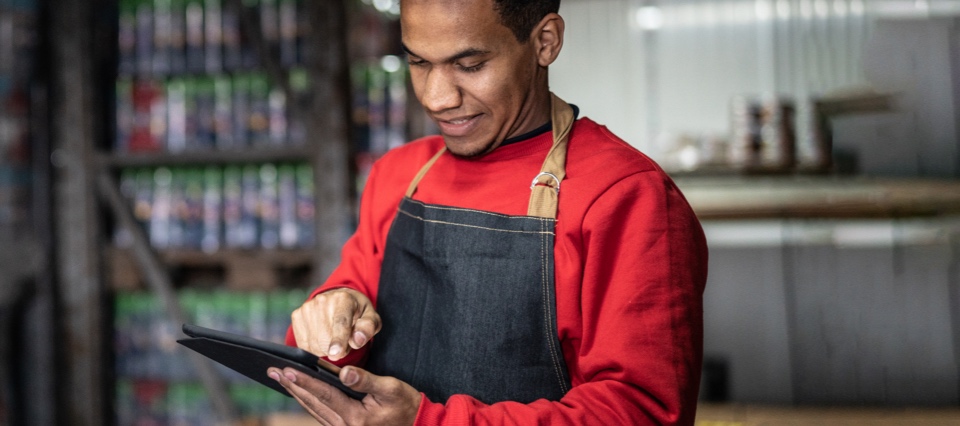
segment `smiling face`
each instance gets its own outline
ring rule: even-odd
[[[417,98],[438,126],[449,151],[456,155],[468,157],[490,153],[505,139],[535,129],[549,120],[550,106],[546,67],[560,50],[544,52],[542,38],[535,36],[526,42],[520,43],[509,28],[502,25],[492,0],[402,0],[401,5],[402,45],[407,52],[412,84]],[[533,31],[538,34],[544,22]],[[562,19],[559,33],[562,42]]]

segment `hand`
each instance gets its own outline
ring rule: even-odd
[[[292,313],[292,327],[297,344],[301,348],[317,355],[327,357],[333,361],[341,359],[352,349],[360,349],[381,329],[381,321],[368,298],[359,292],[351,289],[342,288],[323,292],[310,299]]]
[[[352,389],[368,394],[362,401],[355,400],[329,384],[291,368],[281,370],[274,367],[268,369],[268,376],[279,382],[319,423],[326,425],[413,425],[423,396],[418,391],[408,384],[392,377],[378,376],[354,366],[349,366],[342,369],[339,376],[341,381]]]

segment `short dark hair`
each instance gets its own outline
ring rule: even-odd
[[[512,31],[519,42],[523,43],[529,40],[532,31],[537,24],[549,13],[558,13],[561,0],[494,0],[495,5],[495,9],[499,14],[501,23]]]

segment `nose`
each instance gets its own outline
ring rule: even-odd
[[[426,74],[423,93],[421,100],[422,105],[429,111],[434,113],[438,113],[459,107],[462,99],[460,88],[455,79],[448,70],[446,70],[441,67],[435,67]]]

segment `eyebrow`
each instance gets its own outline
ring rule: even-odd
[[[468,48],[453,55],[440,62],[443,63],[451,63],[464,58],[481,55],[489,53],[489,51],[473,48]],[[405,44],[401,42],[401,49],[409,55],[421,58],[421,56],[411,51]]]

